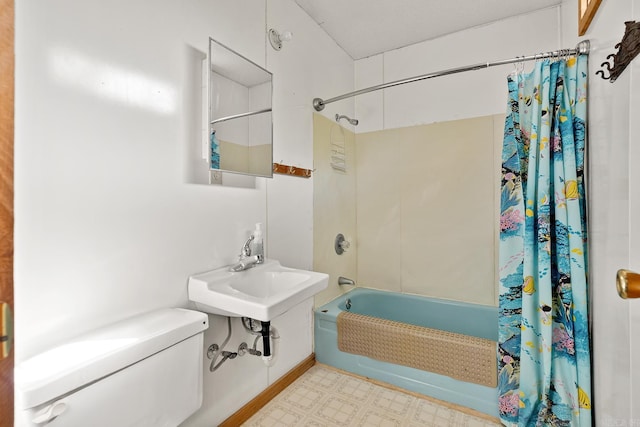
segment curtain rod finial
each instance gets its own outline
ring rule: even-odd
[[[590,48],[590,42],[587,38],[587,40],[580,41],[576,46],[576,50],[579,55],[584,55],[589,54]]]
[[[323,110],[325,106],[324,101],[320,98],[314,98],[313,102],[313,106],[316,111],[321,111]]]

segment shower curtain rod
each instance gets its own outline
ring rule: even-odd
[[[564,49],[543,53],[492,62],[481,63],[473,65],[439,71],[410,78],[403,79],[362,89],[324,100],[320,98],[314,98],[313,105],[316,111],[322,111],[327,104],[374,91],[408,83],[469,71],[473,71],[496,66],[541,59],[577,55],[588,55],[590,48],[590,44],[589,40],[583,40],[573,49]]]
[[[255,115],[272,111],[272,108],[268,108],[264,109],[255,111],[228,116],[216,119],[211,121],[210,124],[214,124],[225,121],[233,119],[246,117],[248,116]]]

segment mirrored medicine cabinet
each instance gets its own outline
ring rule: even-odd
[[[272,73],[210,37],[209,42],[208,86],[208,159],[210,171],[228,172],[253,176],[266,177],[273,177],[272,120]]]

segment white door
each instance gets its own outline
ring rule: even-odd
[[[640,297],[627,299],[629,306],[629,331],[630,353],[629,357],[630,365],[630,392],[631,414],[630,426],[640,426]],[[629,269],[640,274],[640,170],[634,170],[634,165],[640,164],[640,147],[631,147],[639,141],[631,141],[635,143],[630,144],[630,175],[629,179],[630,191],[630,232],[629,239],[630,243],[629,260]]]
[[[620,266],[640,274],[640,143],[640,124],[637,119],[640,112],[640,70],[636,64],[631,64],[628,70],[631,75],[630,107],[629,160],[629,267]],[[640,426],[640,298],[627,299],[629,306],[629,331],[630,353],[629,357],[630,367],[630,399],[631,415],[630,426]],[[638,10],[634,8],[636,21],[638,17]],[[634,0],[635,6],[640,6],[640,1]]]
[[[629,370],[628,374],[630,381],[629,386],[630,418],[629,422],[624,418],[616,419],[616,423],[626,426],[640,426],[640,408],[637,401],[640,396],[640,364],[637,359],[640,355],[640,303],[640,269],[640,245],[632,243],[640,238],[639,227],[630,227],[629,237],[630,241],[629,263],[635,271],[623,269],[619,270],[616,280],[616,286],[620,297],[628,301],[628,310]],[[640,196],[640,181],[632,183],[634,188],[629,195],[633,195],[635,190]],[[634,209],[640,207],[640,198],[630,204],[630,211],[634,213]],[[622,330],[628,325],[622,325]],[[630,172],[630,177],[634,175]]]
[[[640,141],[634,139],[634,135],[639,136],[640,132],[635,132],[632,124],[629,161],[629,187],[630,195],[629,211],[630,231],[629,239],[630,245],[628,269],[640,274],[640,170],[638,166],[640,162]],[[630,398],[631,406],[631,426],[640,426],[640,298],[628,299],[629,305],[629,318],[630,362],[631,394]],[[634,88],[634,97],[632,102],[640,106],[640,88]],[[633,86],[640,86],[640,72],[635,72],[633,76]]]

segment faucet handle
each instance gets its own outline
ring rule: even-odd
[[[251,255],[251,243],[254,239],[254,235],[251,235],[246,241],[243,246],[240,256],[243,257],[247,257]]]

